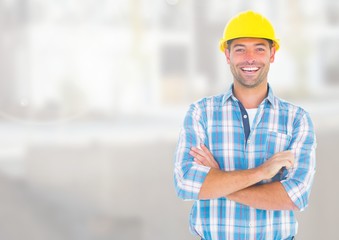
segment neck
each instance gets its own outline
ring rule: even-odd
[[[234,84],[233,93],[236,98],[240,101],[245,108],[249,109],[253,108],[257,108],[260,104],[266,97],[268,93],[268,88],[267,83],[259,85],[259,86],[252,88],[245,87],[235,82]]]

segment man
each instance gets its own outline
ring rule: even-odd
[[[293,211],[303,211],[307,205],[315,171],[315,155],[316,141],[312,122],[308,113],[301,108],[284,101],[274,95],[267,79],[270,65],[274,61],[275,53],[280,48],[272,26],[266,18],[252,11],[247,11],[235,16],[227,25],[220,43],[220,48],[224,53],[233,75],[234,81],[228,92],[220,95],[205,98],[191,105],[184,122],[180,135],[175,158],[174,178],[177,195],[182,199],[194,201],[190,217],[190,227],[192,232],[204,239],[258,239],[294,239],[298,225]]]

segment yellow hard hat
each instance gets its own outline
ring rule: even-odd
[[[252,37],[253,38],[263,38],[268,39],[273,41],[273,45],[277,51],[279,48],[279,40],[275,37],[275,33],[274,29],[269,20],[260,14],[250,10],[245,12],[241,12],[229,21],[224,30],[223,38],[220,39],[219,46],[221,51],[224,52],[227,47],[227,41],[238,38]]]

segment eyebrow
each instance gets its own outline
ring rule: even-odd
[[[233,47],[235,48],[236,47],[244,47],[247,45],[239,43],[237,45],[236,43]],[[267,45],[263,43],[258,43],[253,45],[258,46],[262,46],[267,47]]]

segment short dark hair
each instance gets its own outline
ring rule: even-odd
[[[273,40],[264,38],[264,39],[268,41],[270,49],[273,47]],[[230,46],[233,41],[234,40],[236,39],[232,39],[227,41],[227,46],[228,50],[230,50]]]

